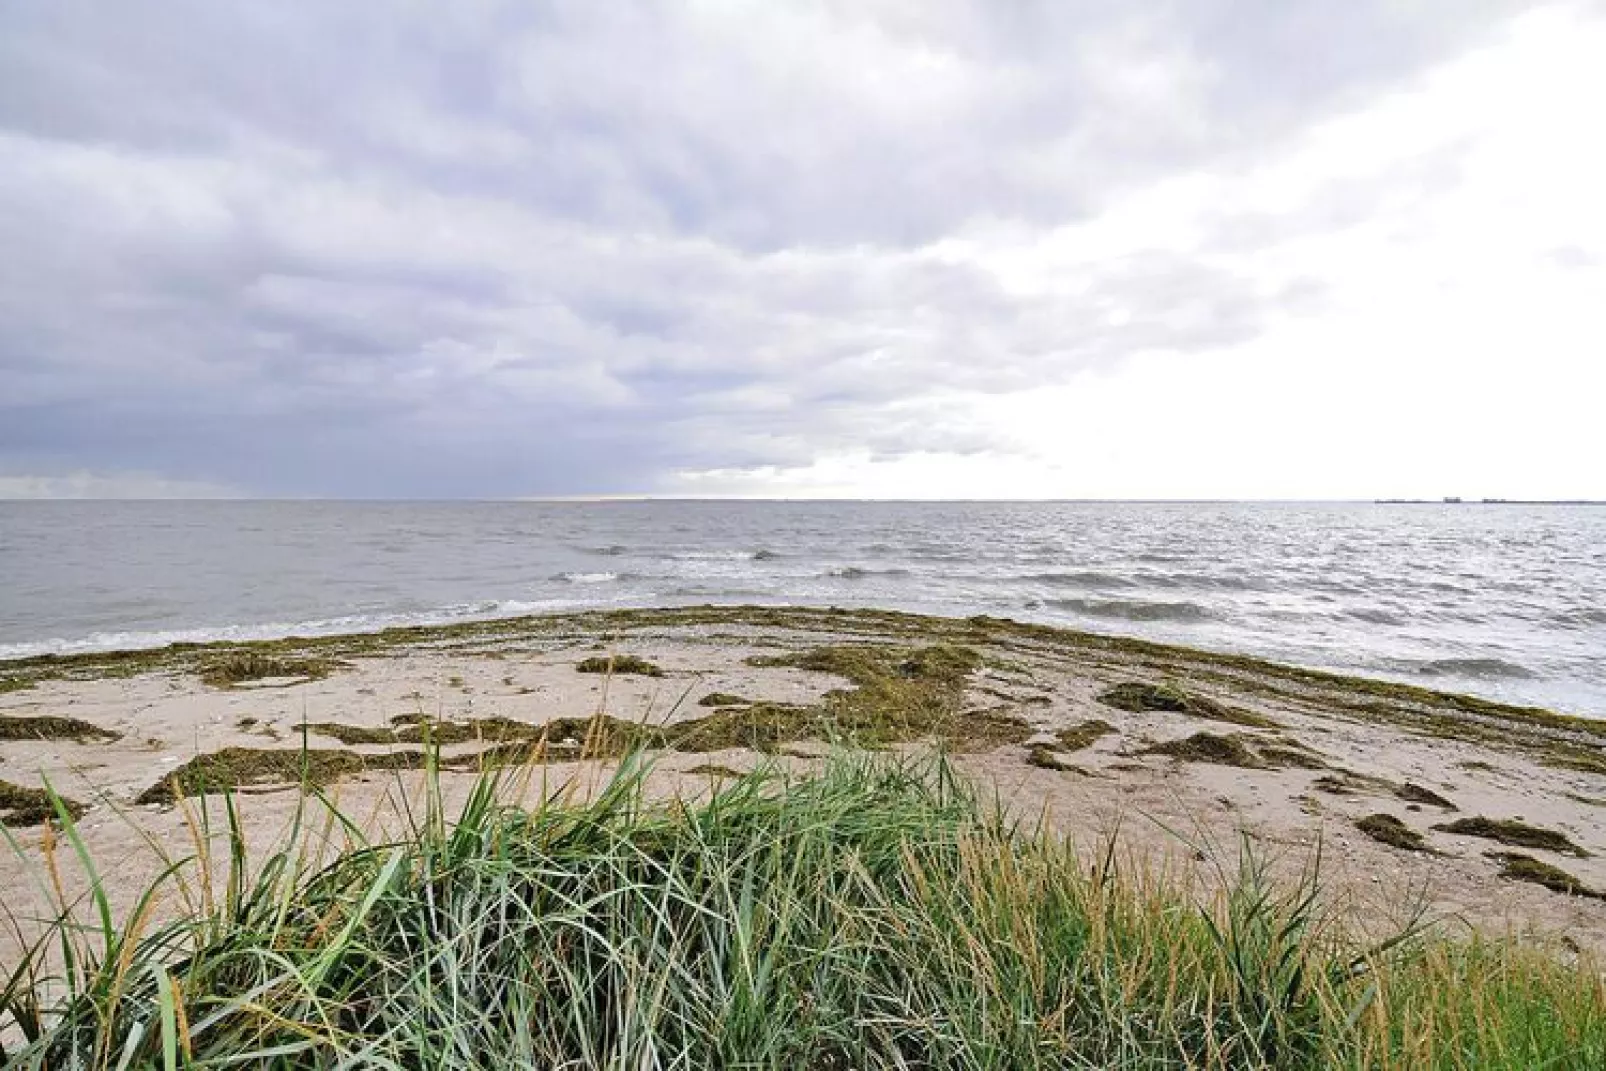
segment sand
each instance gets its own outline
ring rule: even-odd
[[[1300,869],[1320,851],[1325,896],[1355,927],[1381,936],[1420,908],[1441,927],[1553,943],[1566,954],[1606,948],[1606,902],[1502,878],[1491,852],[1518,851],[1565,870],[1590,888],[1606,890],[1606,735],[1586,724],[1405,689],[1390,689],[1190,651],[979,619],[966,622],[869,612],[712,608],[568,616],[305,642],[304,652],[338,661],[324,677],[269,677],[220,686],[201,680],[223,649],[189,648],[118,660],[115,656],[0,665],[0,681],[31,685],[0,693],[0,717],[66,716],[121,735],[114,741],[0,740],[0,779],[22,786],[49,784],[87,807],[78,825],[115,912],[125,913],[164,862],[194,853],[202,806],[134,802],[152,786],[191,758],[230,747],[297,749],[309,722],[384,729],[404,715],[462,723],[494,717],[532,724],[599,714],[655,727],[709,715],[701,698],[715,692],[788,704],[817,704],[829,690],[854,686],[831,673],[750,664],[749,658],[840,643],[869,643],[902,650],[962,641],[985,660],[965,683],[960,718],[985,714],[1028,722],[1029,740],[956,754],[953,762],[1020,818],[1046,823],[1096,853],[1111,836],[1127,865],[1164,868],[1196,882],[1203,896],[1247,842],[1285,874]],[[770,761],[804,770],[830,750],[825,741],[795,741],[766,756],[747,749],[656,753],[650,789],[660,794],[699,797],[723,775]],[[397,835],[418,812],[421,773],[368,771],[341,780],[327,791],[376,838]],[[52,912],[45,826],[10,829],[15,845],[0,865],[0,903],[25,931]],[[611,761],[568,761],[565,741],[549,741],[552,761],[521,770],[510,792],[527,801],[562,791],[584,796],[608,778]],[[1184,712],[1122,710],[1098,698],[1118,683],[1167,684],[1269,728],[1230,724]],[[282,839],[302,800],[296,785],[262,784],[242,789],[238,802],[254,853]],[[1432,828],[1468,816],[1514,819],[1566,835],[1585,855],[1512,847]],[[1205,731],[1283,758],[1256,769],[1174,757],[1150,749]],[[1406,851],[1368,838],[1354,822],[1372,814],[1390,814],[1421,835],[1430,851]],[[662,677],[578,673],[577,663],[600,652],[637,654],[662,668]],[[1094,718],[1114,729],[1080,751],[1060,749],[1052,734]],[[85,875],[58,849],[54,865],[70,898],[84,891]],[[314,731],[308,746],[380,754],[407,746],[346,746]],[[1399,797],[1405,782],[1443,796],[1455,810]],[[443,774],[448,807],[467,790],[472,774]],[[15,957],[16,933],[0,936],[0,966]],[[470,741],[445,749],[448,755],[471,754],[486,744]],[[917,753],[931,745],[914,739],[896,746]],[[217,823],[221,807],[213,800],[203,811]],[[350,842],[332,831],[327,851]]]

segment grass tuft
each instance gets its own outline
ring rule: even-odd
[[[257,866],[234,824],[229,858],[174,865],[119,928],[109,919],[88,928],[64,914],[45,935],[73,953],[65,962],[37,944],[0,993],[0,1059],[10,1068],[177,1066],[694,1068],[919,1069],[1205,1068],[1236,1069],[1596,1067],[1606,1056],[1606,982],[1585,957],[1569,966],[1516,944],[1455,943],[1411,930],[1374,945],[1355,942],[1322,910],[1315,870],[1281,887],[1246,847],[1217,894],[1117,865],[1113,850],[1092,867],[1067,841],[1001,821],[941,760],[834,758],[819,773],[793,779],[770,767],[723,783],[701,804],[647,799],[644,766],[629,761],[589,804],[547,799],[530,808],[505,805],[494,777],[480,780],[455,816],[432,809],[394,843],[360,843],[331,862],[287,842]],[[159,923],[145,907],[214,868],[227,871],[226,895],[190,897],[191,910]]]

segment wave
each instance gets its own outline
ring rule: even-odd
[[[1417,674],[1425,676],[1445,676],[1490,679],[1532,679],[1537,675],[1525,666],[1498,658],[1451,658],[1430,660],[1416,664],[1413,669]]]
[[[1368,623],[1392,626],[1401,626],[1405,624],[1405,620],[1398,615],[1385,610],[1372,608],[1362,608],[1345,611],[1344,616],[1353,619]]]
[[[1241,591],[1254,590],[1260,585],[1239,577],[1191,573],[1151,573],[1140,577],[1143,582],[1161,587],[1179,589]]]
[[[670,552],[654,555],[661,560],[676,561],[770,561],[782,557],[779,553],[766,548],[749,550],[724,549],[718,550]]]
[[[1051,572],[1025,575],[1019,579],[1056,587],[1067,587],[1092,590],[1111,588],[1130,588],[1136,586],[1135,582],[1128,578],[1113,574],[1095,571],[1080,571],[1076,572]]]
[[[1118,599],[1052,599],[1045,602],[1047,607],[1069,611],[1091,617],[1139,622],[1198,622],[1210,619],[1213,615],[1205,607],[1189,602],[1154,602]]]
[[[628,547],[617,544],[587,547],[583,548],[584,552],[597,556],[612,557],[617,557],[625,555],[630,551]]]
[[[293,622],[267,622],[160,630],[100,631],[75,639],[59,638],[22,643],[0,644],[0,660],[97,652],[153,649],[180,643],[246,642],[301,637],[374,633],[391,628],[442,625],[584,609],[604,603],[619,603],[624,599],[552,599],[528,600],[490,600],[437,607],[425,610],[364,613]]]
[[[1582,629],[1606,624],[1606,609],[1580,609],[1558,612],[1550,615],[1544,623],[1551,628],[1568,629]]]
[[[873,569],[854,566],[830,568],[821,575],[825,577],[845,579],[863,579],[873,577],[904,577],[910,575],[910,570],[902,568]]]
[[[609,571],[589,572],[579,572],[572,571],[556,574],[552,579],[573,584],[598,584],[618,581],[628,574],[621,574]]]

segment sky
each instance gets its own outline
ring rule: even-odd
[[[450,3],[10,0],[0,18],[0,497],[512,497],[612,495],[945,498],[1606,498],[1606,62],[1606,3],[1458,0],[914,0]]]

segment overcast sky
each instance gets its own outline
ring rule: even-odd
[[[1606,497],[1606,3],[1355,0],[842,0],[832,3],[449,3],[12,0],[0,7],[0,496],[201,495],[432,497],[621,494],[931,497]]]

